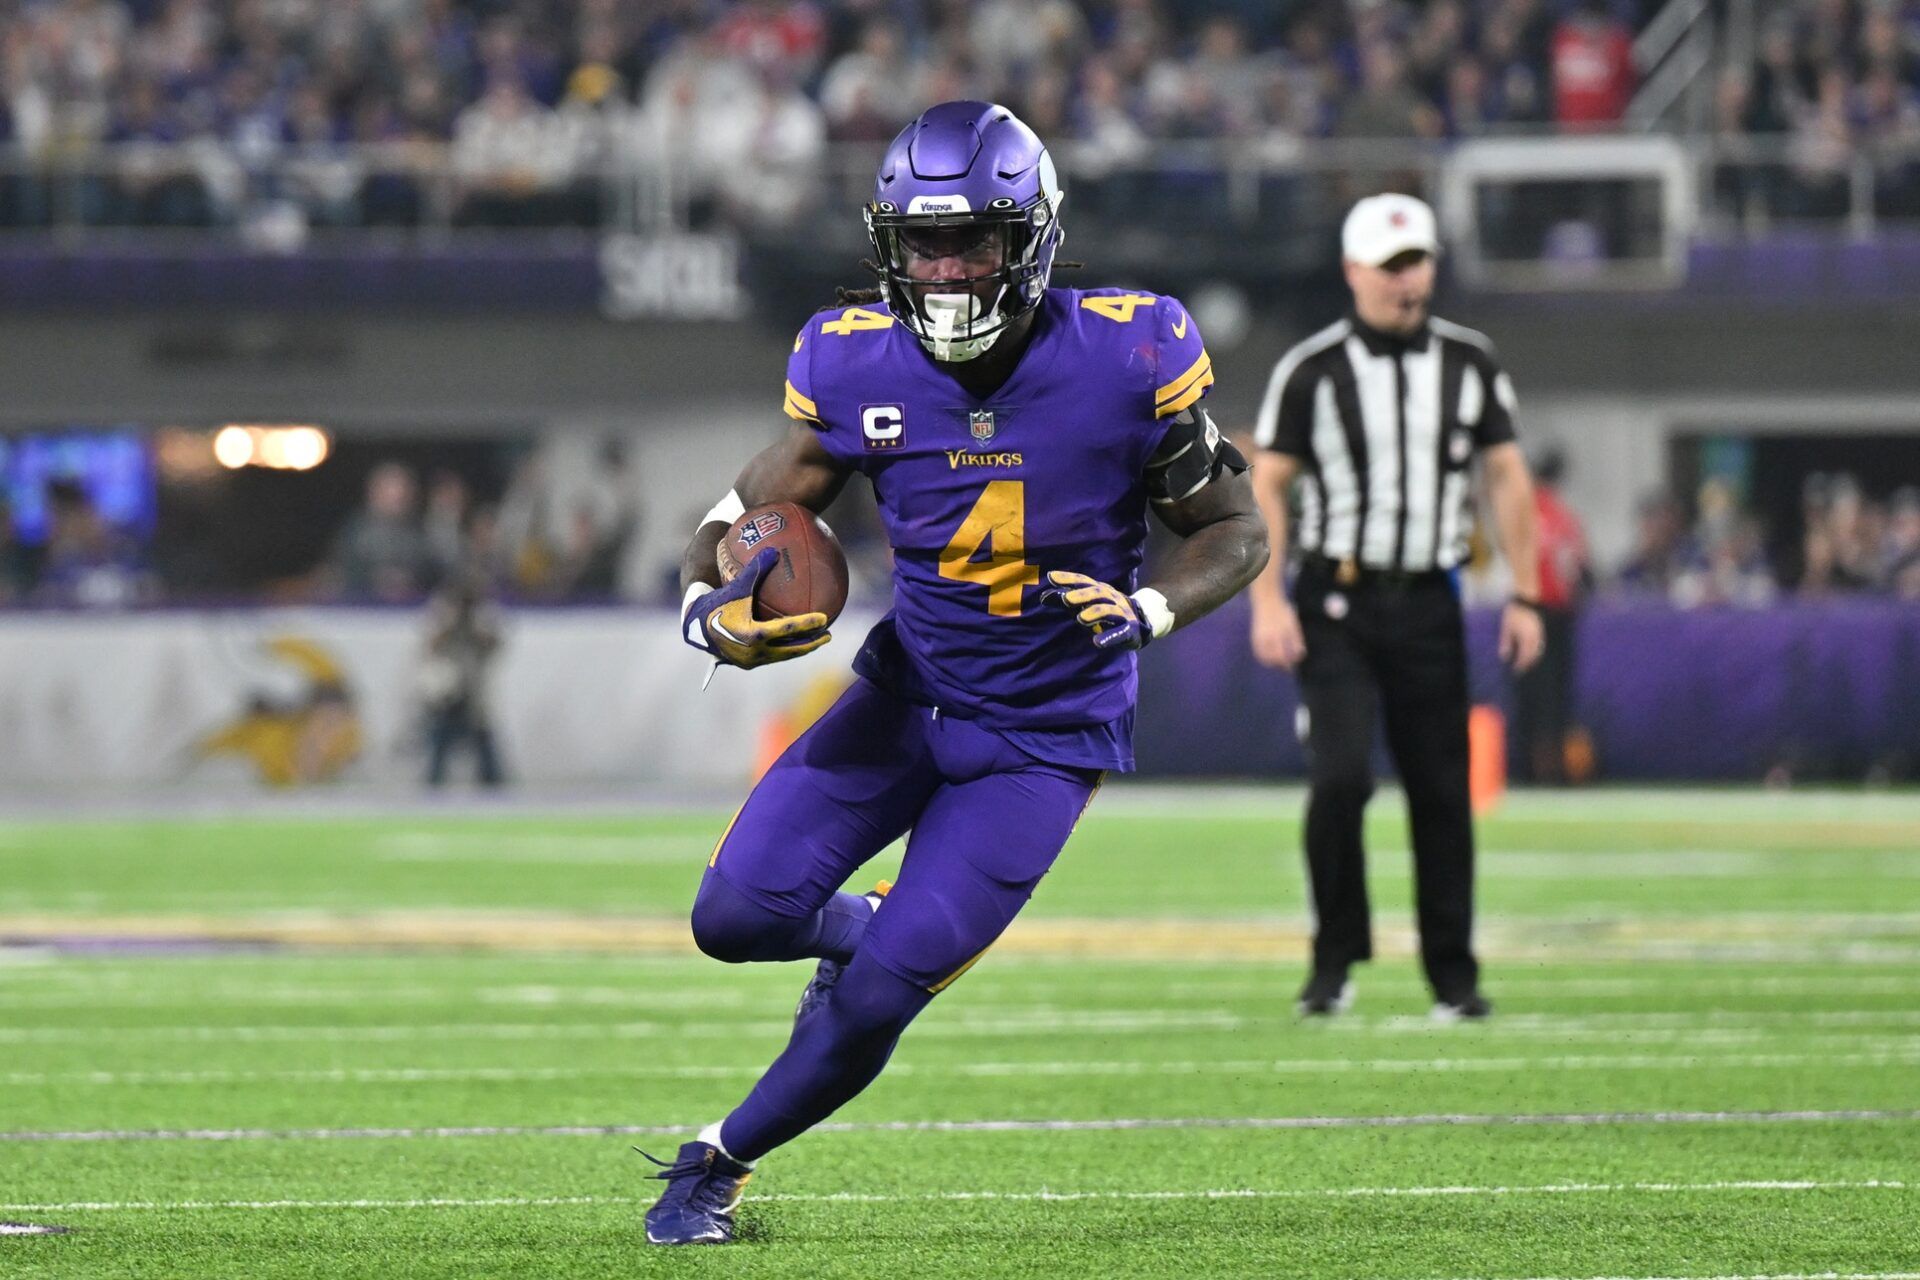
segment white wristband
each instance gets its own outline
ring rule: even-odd
[[[692,644],[705,648],[705,634],[700,619],[691,617],[691,611],[695,601],[716,589],[711,585],[698,580],[689,585],[683,598],[682,611],[683,632]]]
[[[746,509],[736,490],[731,490],[702,518],[701,525],[717,522],[730,526],[744,514]]]
[[[1154,588],[1143,588],[1133,594],[1131,598],[1154,638],[1162,638],[1174,628],[1175,616],[1163,594]]]

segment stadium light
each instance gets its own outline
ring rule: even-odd
[[[223,428],[215,435],[213,445],[215,459],[225,468],[235,470],[245,467],[254,460],[255,452],[253,437],[246,427],[231,425]]]
[[[214,455],[222,466],[235,470],[248,466],[279,470],[308,471],[321,465],[331,453],[331,438],[323,429],[309,425],[273,425],[229,424],[214,436]]]

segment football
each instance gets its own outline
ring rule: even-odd
[[[780,557],[764,578],[756,595],[756,616],[763,619],[815,612],[824,613],[831,622],[843,610],[848,594],[848,566],[837,538],[820,518],[796,503],[780,503],[751,508],[735,521],[719,544],[716,555],[721,573],[729,581],[758,554],[771,547]]]

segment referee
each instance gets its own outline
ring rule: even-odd
[[[1470,472],[1476,455],[1516,589],[1500,619],[1499,653],[1520,670],[1542,654],[1531,478],[1514,434],[1514,393],[1485,336],[1429,315],[1439,245],[1432,209],[1412,196],[1380,195],[1359,201],[1342,226],[1343,269],[1354,300],[1347,316],[1287,351],[1271,376],[1256,426],[1255,488],[1269,528],[1273,565],[1252,585],[1252,646],[1263,665],[1298,670],[1310,782],[1304,842],[1316,917],[1312,970],[1299,999],[1302,1014],[1336,1014],[1351,1003],[1350,968],[1373,956],[1362,839],[1364,809],[1374,789],[1369,754],[1378,717],[1405,790],[1412,832],[1421,956],[1439,1019],[1484,1018],[1492,1008],[1480,992],[1472,939],[1474,847],[1469,794],[1466,659],[1461,610],[1452,571],[1464,560],[1470,524]],[[1284,578],[1295,480],[1299,480],[1298,566],[1289,603]]]

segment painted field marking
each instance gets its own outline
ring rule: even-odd
[[[426,1039],[640,1039],[661,1035],[701,1038],[788,1034],[792,1025],[786,1019],[685,1024],[651,1021],[600,1023],[285,1024],[74,1027],[0,1027],[0,1044],[85,1043],[100,1041],[284,1043],[288,1042],[401,1042]],[[1551,1031],[1585,1027],[1609,1029],[1772,1026],[1822,1028],[1920,1025],[1920,1010],[1714,1011],[1682,1013],[1499,1016],[1487,1027],[1438,1027],[1423,1016],[1392,1015],[1370,1023],[1352,1019],[1314,1030],[1314,1034],[1338,1034],[1343,1028],[1463,1035],[1495,1035],[1502,1025]],[[932,1019],[915,1028],[915,1038],[1036,1035],[1056,1037],[1067,1031],[1125,1034],[1178,1030],[1227,1032],[1293,1026],[1291,1013],[1252,1017],[1207,1010],[1085,1010],[1043,1005],[977,1016]]]
[[[1311,1059],[1023,1061],[922,1064],[909,1061],[890,1064],[888,1074],[1003,1078],[1075,1076],[1391,1074],[1569,1071],[1691,1070],[1704,1067],[1743,1069],[1800,1066],[1920,1066],[1920,1041],[1909,1039],[1882,1051],[1841,1053],[1614,1055],[1564,1055],[1548,1057],[1447,1057],[1412,1059]],[[764,1074],[764,1066],[746,1065],[615,1065],[580,1067],[406,1067],[279,1070],[0,1072],[0,1084],[11,1086],[149,1086],[272,1083],[325,1084],[396,1084],[472,1082],[512,1083],[599,1079],[752,1079]]]
[[[118,1007],[152,1008],[169,1004],[204,1008],[209,1005],[256,1006],[399,1005],[462,1002],[490,1005],[545,1007],[567,1005],[671,1009],[694,1008],[705,1011],[748,1003],[755,994],[743,983],[691,990],[661,990],[659,984],[642,980],[627,988],[604,985],[573,987],[537,984],[467,988],[399,986],[371,982],[364,987],[281,984],[175,983],[163,991],[135,989],[128,984],[115,984],[110,991],[0,992],[0,1009],[96,1009]]]
[[[83,1043],[95,1040],[291,1042],[295,1041],[393,1041],[466,1038],[519,1040],[547,1038],[587,1039],[665,1036],[727,1039],[745,1035],[789,1035],[791,1019],[773,1021],[683,1024],[659,1022],[593,1023],[465,1023],[426,1025],[295,1025],[56,1028],[0,1028],[0,1043]],[[916,1039],[944,1036],[1057,1036],[1066,1030],[1096,1031],[1104,1034],[1153,1033],[1170,1030],[1241,1030],[1250,1020],[1227,1013],[1162,1011],[1056,1013],[1048,1009],[1030,1018],[983,1018],[934,1021],[916,1030]]]
[[[1653,880],[1767,879],[1789,883],[1844,874],[1849,878],[1920,878],[1920,842],[1912,849],[1847,849],[1828,853],[1700,848],[1620,851],[1544,849],[1487,849],[1480,851],[1483,883],[1497,884],[1504,880],[1562,880],[1637,883]]]
[[[523,835],[485,831],[398,831],[375,836],[370,845],[380,861],[407,863],[479,862],[513,864],[643,865],[683,863],[691,859],[703,859],[711,850],[713,837],[708,833],[609,835],[529,832]]]
[[[1033,1191],[942,1191],[919,1193],[772,1193],[748,1197],[755,1202],[882,1204],[960,1202],[1037,1202],[1056,1203],[1122,1201],[1367,1199],[1635,1194],[1678,1194],[1712,1192],[1906,1191],[1914,1188],[1902,1181],[1743,1180],[1690,1183],[1561,1183],[1526,1186],[1484,1185],[1256,1189],[1248,1188],[1058,1191],[1044,1188]],[[572,1196],[568,1197],[524,1197],[301,1200],[84,1201],[44,1204],[0,1204],[0,1212],[25,1213],[227,1210],[455,1208],[617,1206],[650,1203],[651,1197]]]
[[[1908,1122],[1920,1120],[1920,1110],[1856,1109],[1834,1110],[1719,1112],[1686,1111],[1589,1113],[1443,1114],[1344,1116],[956,1120],[823,1123],[810,1133],[887,1133],[1118,1132],[1182,1130],[1295,1130],[1451,1127],[1591,1127],[1616,1125],[1773,1124],[1856,1122]],[[54,1130],[0,1132],[0,1142],[233,1141],[523,1137],[594,1137],[667,1136],[694,1133],[705,1121],[669,1125],[384,1127],[282,1129]]]

